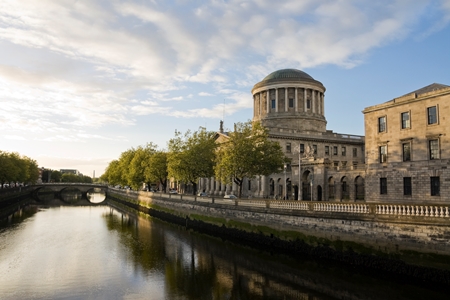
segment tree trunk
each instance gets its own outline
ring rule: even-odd
[[[242,192],[242,185],[243,179],[240,179],[236,177],[235,176],[234,181],[238,186],[238,198],[241,198]]]

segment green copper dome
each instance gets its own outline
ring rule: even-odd
[[[296,69],[281,69],[283,70],[278,70],[272,73],[265,77],[262,81],[270,80],[275,79],[283,79],[287,78],[296,79],[294,78],[301,79],[307,79],[314,80],[311,76],[304,72]]]

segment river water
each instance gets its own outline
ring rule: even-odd
[[[86,200],[64,202],[54,199],[45,205],[34,203],[27,205],[0,221],[0,299],[306,299],[310,300],[327,299],[448,299],[448,296],[432,287],[421,287],[405,282],[396,282],[333,264],[283,257],[233,245],[214,238],[201,235],[119,207],[115,204],[103,205],[93,205]]]

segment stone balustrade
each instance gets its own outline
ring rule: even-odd
[[[314,203],[313,206],[313,210],[316,211],[337,212],[356,213],[360,213],[365,214],[370,213],[370,208],[368,204],[345,203]]]
[[[309,210],[309,206],[307,202],[297,201],[292,201],[272,200],[268,200],[268,206],[266,207],[273,208],[283,209],[298,210]]]
[[[377,204],[375,213],[383,215],[392,215],[415,216],[440,217],[450,217],[449,206],[427,205],[413,205],[391,204]]]
[[[174,199],[186,201],[199,201],[207,203],[217,203],[222,205],[239,206],[272,209],[281,209],[297,211],[329,212],[336,213],[365,214],[372,214],[380,216],[402,216],[421,217],[444,218],[450,218],[450,205],[400,204],[361,203],[329,202],[295,201],[291,200],[273,200],[251,199],[235,199],[231,201],[214,201],[222,198],[206,197],[198,197],[191,195],[170,194],[146,192],[138,192],[144,193],[150,197],[155,196],[164,199]]]

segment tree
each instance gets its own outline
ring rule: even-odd
[[[192,133],[188,131],[182,136],[180,132],[176,132],[175,137],[169,141],[168,145],[169,153],[168,151],[167,163],[169,176],[173,177],[177,180],[192,184],[194,195],[197,191],[197,183],[200,178],[213,176],[214,172],[213,166],[214,166],[216,144],[214,138],[215,132],[207,132],[205,128],[201,128],[197,131]]]
[[[234,132],[229,133],[229,139],[219,145],[215,168],[215,176],[223,182],[228,183],[234,182],[239,186],[238,197],[241,197],[243,179],[247,178],[251,179],[257,175],[267,175],[278,172],[283,168],[283,165],[287,160],[279,143],[268,139],[268,130],[262,126],[259,122],[253,122],[249,121],[245,123],[236,123]]]
[[[25,181],[23,182],[31,183],[35,183],[39,178],[39,170],[38,165],[36,161],[30,158],[26,157],[24,157],[24,158],[26,162],[27,173],[27,177]]]
[[[164,191],[166,190],[168,174],[167,158],[168,156],[167,152],[161,151],[156,151],[150,158],[147,163],[146,168],[145,175],[145,179],[148,185],[153,182],[158,183],[162,185]]]
[[[39,175],[39,170],[36,161],[29,158],[25,156],[21,156],[17,153],[11,153],[0,151],[0,184],[13,181],[14,182],[34,182],[38,179]]]
[[[120,164],[118,160],[114,160],[109,163],[109,164],[104,173],[101,177],[103,181],[107,182],[112,185],[116,185],[121,183],[121,179]]]
[[[146,168],[147,170],[149,160],[156,151],[156,146],[152,143],[147,143],[146,147],[139,146],[134,152],[133,158],[131,159],[128,170],[128,184],[135,189],[139,189],[140,186],[142,186],[142,183],[146,182]]]
[[[62,175],[60,171],[54,170],[51,173],[51,180],[54,182],[60,182],[61,180]]]

